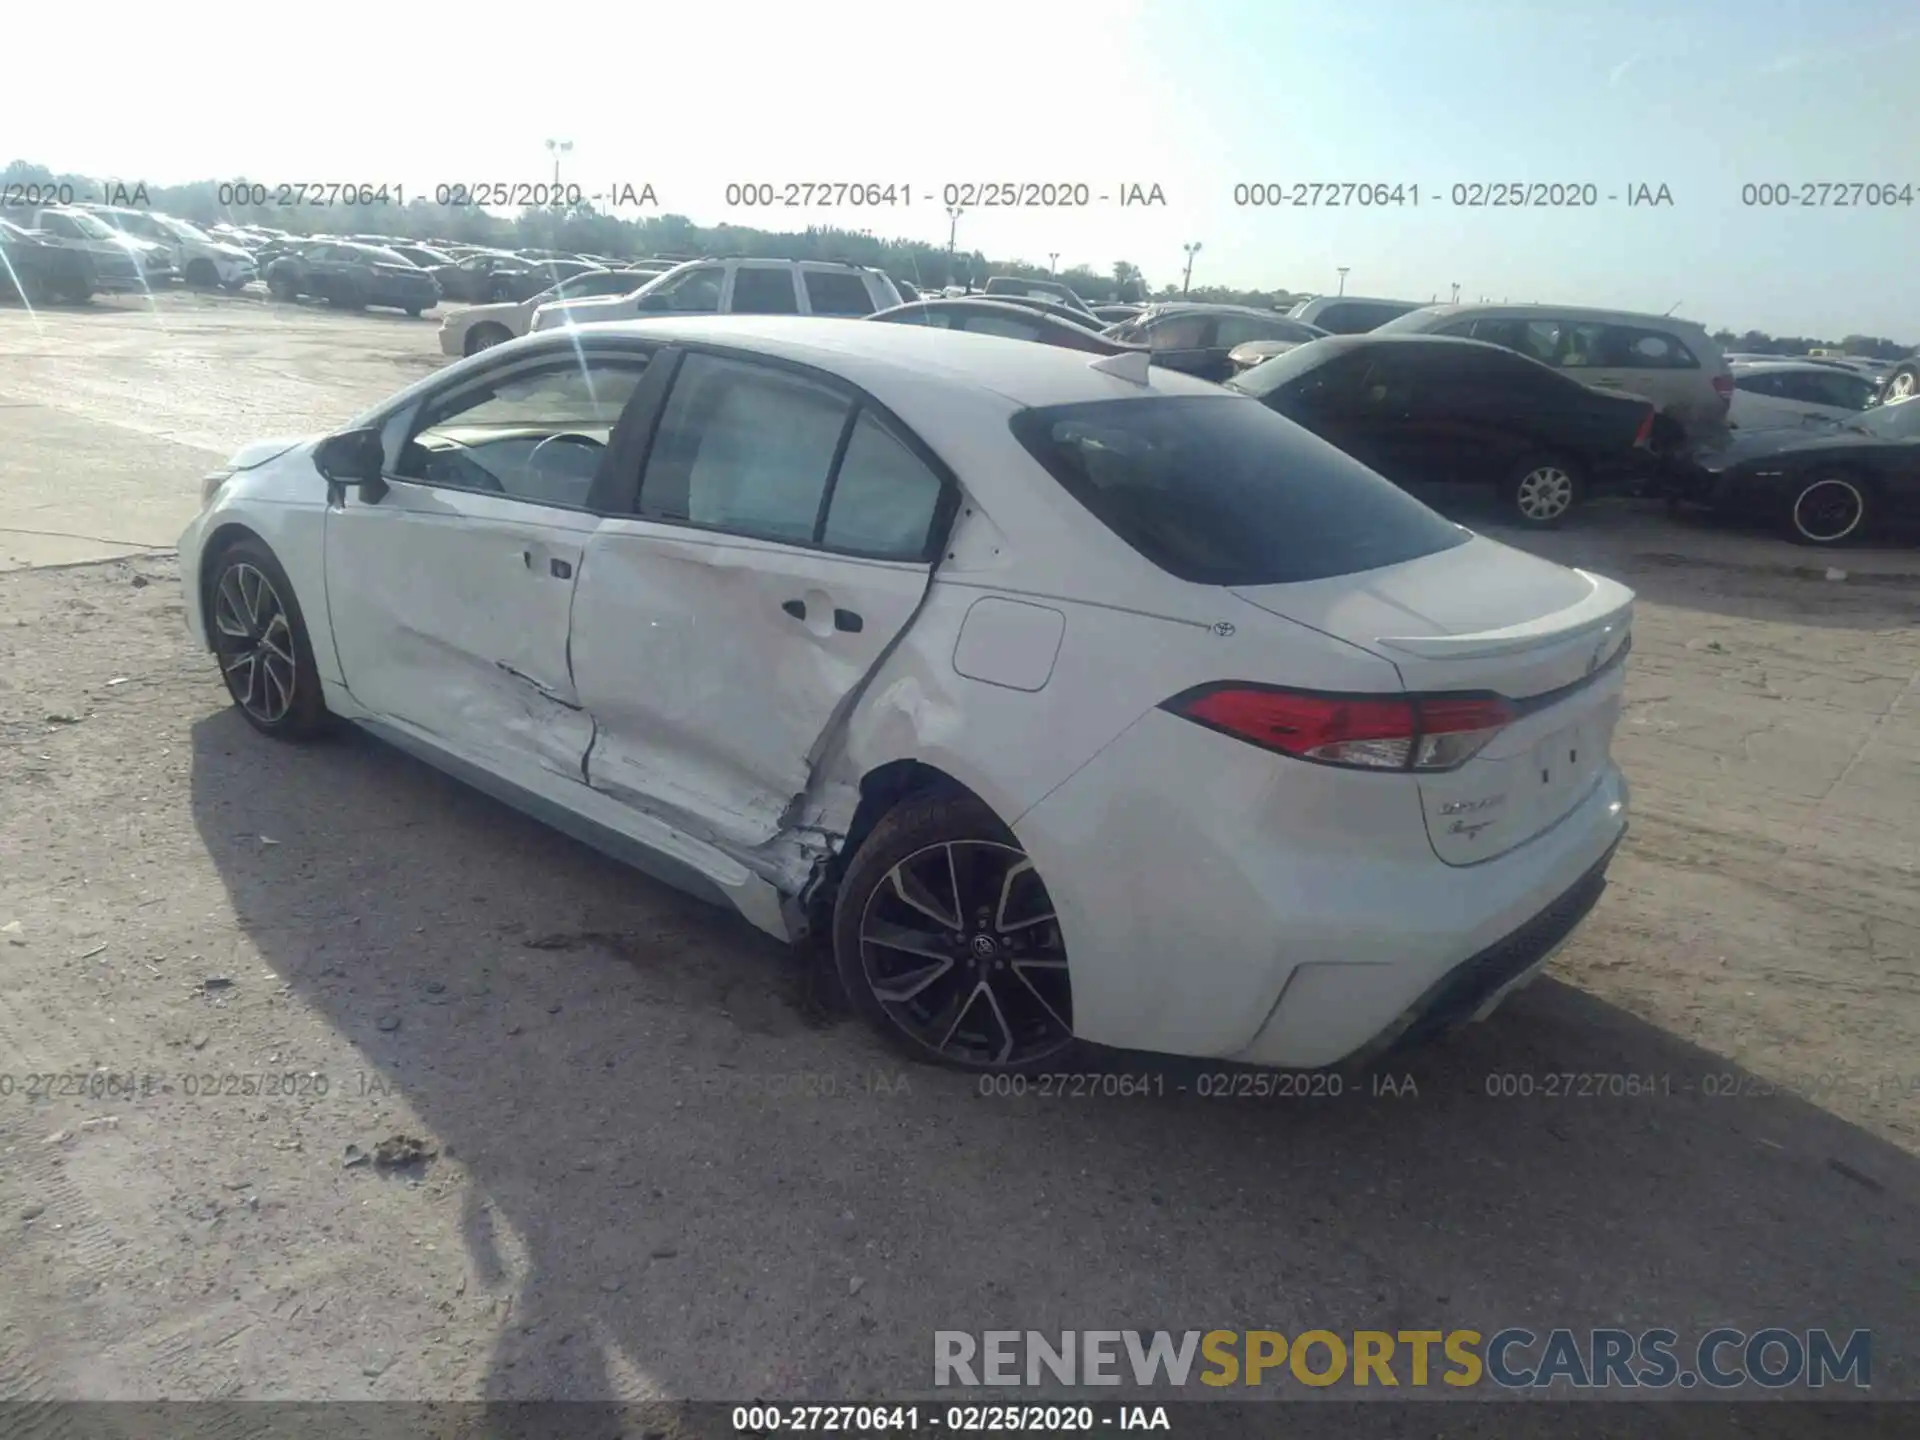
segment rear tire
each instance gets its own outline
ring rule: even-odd
[[[204,290],[217,288],[219,284],[218,272],[212,262],[203,258],[196,258],[187,265],[184,278],[191,287]]]
[[[204,593],[206,623],[229,695],[245,720],[262,734],[278,740],[305,741],[328,731],[333,720],[325,705],[309,635],[291,583],[272,551],[262,542],[248,536],[218,552],[205,572]]]
[[[298,299],[298,286],[292,281],[284,277],[274,277],[268,281],[269,292],[274,299],[287,303],[296,303]]]
[[[1062,1067],[1079,1046],[1073,1035],[1070,974],[1054,905],[1030,859],[992,810],[970,795],[924,794],[906,799],[879,822],[853,855],[836,897],[832,928],[834,962],[850,1003],[888,1042],[915,1060],[979,1074],[1021,1074]]]
[[[1786,536],[1798,544],[1823,547],[1836,547],[1857,542],[1868,533],[1872,518],[1872,501],[1866,484],[1851,475],[1832,473],[1796,485],[1784,521]]]
[[[1524,458],[1516,465],[1502,488],[1502,500],[1509,520],[1530,529],[1545,529],[1557,527],[1585,499],[1585,483],[1577,467],[1564,458],[1548,454],[1535,454]]]

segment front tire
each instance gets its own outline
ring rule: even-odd
[[[282,277],[276,277],[268,280],[268,287],[271,295],[277,300],[287,303],[296,303],[298,299],[298,287],[292,280]]]
[[[1892,371],[1886,383],[1885,400],[1906,399],[1920,394],[1920,362],[1904,362]]]
[[[1546,529],[1558,526],[1584,499],[1585,485],[1579,470],[1570,462],[1558,456],[1536,454],[1523,459],[1514,468],[1502,490],[1502,499],[1510,520],[1529,529]]]
[[[1867,487],[1853,476],[1830,473],[1798,485],[1790,499],[1785,520],[1786,535],[1794,542],[1811,546],[1832,547],[1855,542],[1868,532],[1872,516],[1872,505]]]
[[[471,355],[505,342],[513,336],[504,327],[492,322],[484,322],[473,329],[466,338],[464,350],[467,355]]]
[[[893,1045],[916,1060],[976,1073],[1030,1073],[1061,1065],[1074,1049],[1070,976],[1060,926],[1044,882],[1012,834],[984,804],[970,796],[926,794],[905,801],[880,821],[854,854],[836,897],[832,934],[835,965],[851,1004]]]
[[[206,290],[217,288],[219,283],[218,273],[213,263],[201,257],[189,263],[185,271],[185,278],[190,286],[197,289]]]
[[[213,561],[205,589],[208,628],[230,697],[250,726],[271,738],[294,741],[311,739],[325,732],[332,718],[326,708],[309,636],[293,587],[273,552],[258,539],[244,538],[221,551]]]

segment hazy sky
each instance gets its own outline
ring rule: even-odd
[[[1344,264],[1349,293],[1421,299],[1450,293],[1661,310],[1776,333],[1878,333],[1920,344],[1920,5],[1913,0],[1428,0],[1390,5],[1371,0],[972,0],[963,6],[714,4],[575,1],[553,7],[328,3],[318,24],[256,6],[230,23],[153,23],[146,10],[107,0],[88,9],[92,32],[114,36],[69,65],[15,64],[0,91],[0,155],[73,171],[172,182],[209,177],[434,183],[549,179],[548,136],[573,140],[565,176],[588,190],[651,182],[666,212],[798,229],[808,213],[725,210],[728,180],[911,181],[912,208],[811,214],[812,220],[946,242],[945,182],[1085,180],[1095,193],[1159,183],[1165,209],[971,210],[958,222],[961,246],[1062,265],[1132,260],[1157,284],[1180,278],[1184,242],[1201,241],[1194,282],[1332,290]],[[1236,209],[1236,182],[1379,181],[1420,187],[1419,208]],[[1822,181],[1912,185],[1911,206],[1873,209],[1746,207],[1742,184]],[[1595,184],[1604,200],[1592,210],[1464,210],[1445,203],[1454,184],[1504,180]],[[16,57],[66,54],[73,39],[60,7],[30,5],[7,22]],[[1623,196],[1638,184],[1670,187],[1672,207],[1627,209]]]

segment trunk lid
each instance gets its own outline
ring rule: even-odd
[[[1460,866],[1494,858],[1548,830],[1583,800],[1602,777],[1622,702],[1634,593],[1617,582],[1545,561],[1477,536],[1469,543],[1398,566],[1328,580],[1236,589],[1234,593],[1263,609],[1390,660],[1410,693],[1492,692],[1514,703],[1518,716],[1458,770],[1417,774],[1430,841],[1441,860]]]

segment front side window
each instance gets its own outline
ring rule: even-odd
[[[425,403],[394,467],[395,478],[574,508],[586,507],[594,478],[619,418],[644,373],[647,359],[636,355],[586,355],[463,384],[451,394]]]
[[[784,267],[742,266],[735,273],[732,312],[739,314],[798,314],[799,305],[792,273]]]
[[[774,541],[809,544],[814,538],[823,496],[851,405],[840,392],[780,369],[696,353],[684,359],[660,421],[640,491],[640,513],[647,518],[684,522]]]
[[[1226,586],[1279,584],[1341,576],[1412,560],[1466,543],[1468,535],[1363,465],[1262,405],[1235,395],[1212,396],[1153,396],[1030,409],[1012,418],[1015,439],[1097,520],[1154,565],[1188,582]]]
[[[717,313],[720,307],[724,270],[717,266],[707,266],[685,272],[681,275],[663,279],[648,294],[666,299],[668,310],[679,313]]]
[[[1170,317],[1148,326],[1147,340],[1153,350],[1180,350],[1201,348],[1207,343],[1208,319],[1205,315],[1191,314]]]

